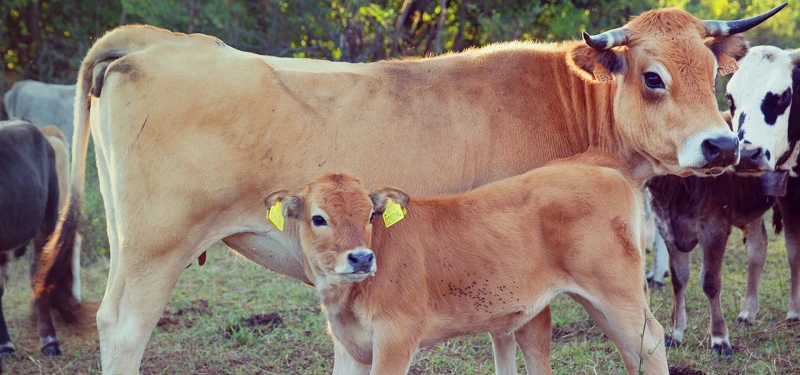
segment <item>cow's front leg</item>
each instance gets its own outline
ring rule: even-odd
[[[373,339],[373,361],[370,375],[403,375],[407,373],[412,359],[420,343],[420,332],[411,325],[388,322],[383,323],[376,323]]]
[[[748,257],[748,280],[746,294],[742,302],[742,308],[736,320],[737,325],[743,324],[748,325],[753,324],[759,310],[758,291],[761,276],[763,272],[766,259],[768,240],[765,225],[761,218],[749,224],[748,235],[746,239],[746,245]]]

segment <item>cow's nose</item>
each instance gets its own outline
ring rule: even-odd
[[[766,159],[764,151],[761,147],[750,149],[745,149],[741,151],[741,160],[737,166],[737,170],[758,170],[762,169],[762,165],[765,163]]]
[[[368,273],[371,271],[374,258],[373,252],[369,251],[359,251],[348,254],[348,260],[353,269],[353,273]]]
[[[701,145],[703,155],[706,160],[705,168],[718,167],[726,167],[735,164],[739,155],[739,143],[738,138],[731,136],[719,136],[714,138],[710,138],[703,141]]]

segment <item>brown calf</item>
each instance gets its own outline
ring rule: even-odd
[[[306,274],[319,292],[334,339],[366,368],[372,364],[371,374],[405,374],[417,348],[462,335],[489,332],[495,336],[512,338],[521,347],[529,373],[549,373],[550,318],[536,318],[558,294],[567,293],[582,305],[621,352],[628,373],[636,373],[649,358],[646,374],[668,374],[665,352],[661,340],[663,329],[650,312],[643,277],[641,194],[619,170],[585,164],[600,161],[607,165],[614,164],[602,157],[576,158],[481,187],[464,195],[417,200],[394,188],[382,188],[368,195],[357,178],[334,174],[317,178],[296,196],[283,189],[269,194],[267,204],[282,202],[282,214],[288,218],[286,232],[299,240],[304,253]],[[389,199],[407,209],[407,216],[389,228],[379,214],[385,211]]]

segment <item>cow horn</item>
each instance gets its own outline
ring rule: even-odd
[[[583,37],[587,45],[598,50],[606,50],[618,46],[626,45],[629,41],[631,36],[630,30],[626,28],[619,28],[610,30],[600,34],[592,36],[585,32],[583,33]]]
[[[730,35],[745,32],[767,20],[781,10],[788,4],[785,2],[762,14],[749,18],[738,20],[721,21],[715,20],[707,20],[703,21],[706,27],[707,32],[706,36],[712,36],[714,37]]]

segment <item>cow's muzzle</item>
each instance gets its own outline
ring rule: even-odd
[[[701,168],[711,169],[714,168],[724,168],[736,164],[739,160],[739,142],[737,137],[723,135],[705,139],[701,144],[701,151],[706,163]]]

